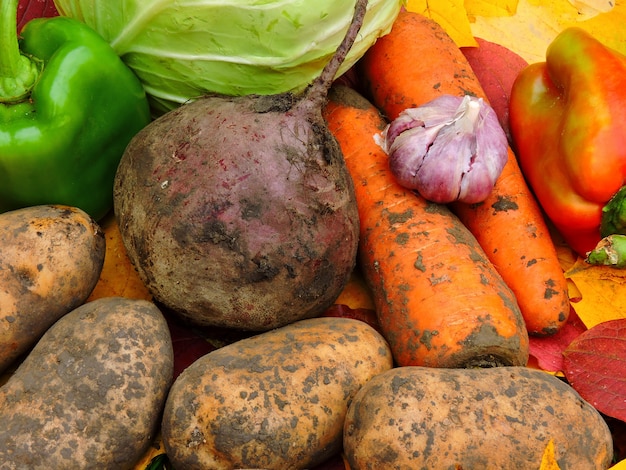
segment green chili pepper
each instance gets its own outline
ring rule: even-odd
[[[0,0],[0,137],[0,212],[33,205],[56,203],[79,207],[98,220],[111,210],[113,181],[119,161],[130,139],[150,121],[149,105],[141,82],[100,35],[83,23],[67,17],[39,18],[26,23],[19,40],[16,29],[18,0]]]

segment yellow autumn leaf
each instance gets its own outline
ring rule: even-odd
[[[125,249],[120,231],[114,216],[110,212],[100,223],[106,237],[106,250],[104,264],[98,282],[86,301],[91,301],[99,298],[117,296],[136,299],[152,300],[152,296],[132,264]]]
[[[338,297],[335,301],[335,304],[342,304],[354,309],[364,309],[375,310],[373,295],[364,278],[360,270],[358,268],[353,270],[349,279],[346,285]]]
[[[507,16],[515,15],[517,8],[518,0],[466,0],[464,4],[468,18],[471,19],[476,16],[494,17]]]
[[[574,310],[586,327],[591,328],[600,323],[615,319],[626,318],[626,269],[620,269],[604,266],[594,266],[586,263],[581,256],[572,267],[565,272],[565,277],[574,283],[579,293],[580,300],[572,303]]]
[[[406,10],[418,13],[430,18],[439,24],[455,42],[460,47],[469,47],[477,45],[471,30],[469,20],[467,16],[463,0],[407,0],[406,5]]]
[[[609,468],[609,470],[626,470],[626,459],[624,459]]]
[[[626,37],[623,33],[623,26],[626,19],[626,3],[617,3],[606,13],[601,12],[609,9],[601,0],[554,0],[550,2],[539,0],[519,0],[515,15],[477,15],[471,16],[471,31],[474,36],[500,44],[510,49],[531,63],[544,61],[547,47],[561,31],[571,26],[576,26],[586,30],[606,45],[626,54]]]
[[[540,469],[538,470],[561,470],[556,459],[554,443],[552,439],[550,439],[544,451],[541,462]]]
[[[590,17],[594,16],[600,13],[605,13],[610,11],[614,9],[615,4],[614,0],[569,0],[570,3],[575,6],[580,14],[585,16]]]

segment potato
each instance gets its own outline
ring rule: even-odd
[[[56,320],[77,307],[87,299],[97,283],[103,266],[105,254],[105,237],[98,224],[80,209],[66,206],[46,205],[26,208],[0,214],[0,303],[1,307],[0,324],[0,373],[6,370],[15,360],[26,352]]]
[[[0,391],[0,469],[131,469],[146,451],[158,431],[159,420],[173,376],[173,352],[171,339],[165,318],[154,304],[144,300],[109,297],[84,304],[57,321],[44,335]]]
[[[522,367],[502,367],[487,369],[442,369],[408,366],[381,373],[362,387],[351,403],[346,417],[344,431],[344,452],[351,469],[480,469],[538,469],[547,445],[552,440],[555,447],[555,456],[562,470],[608,469],[613,455],[611,434],[601,415],[578,395],[575,390],[554,376],[539,370]]]
[[[219,470],[236,468],[291,469],[310,468],[337,453],[341,448],[343,422],[349,402],[361,386],[375,375],[392,367],[392,357],[388,345],[380,334],[364,322],[346,318],[316,318],[304,320],[236,342],[211,352],[199,359],[181,373],[172,386],[166,403],[161,430],[166,451],[174,468]]]

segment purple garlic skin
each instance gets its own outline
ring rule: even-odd
[[[475,203],[484,201],[490,193],[508,158],[508,141],[495,112],[483,99],[467,95],[463,97],[443,95],[419,107],[406,109],[384,131],[382,145],[389,157],[390,169],[399,183],[406,188],[415,190],[425,199],[442,204],[458,201],[466,203]]]

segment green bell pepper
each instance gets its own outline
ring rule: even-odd
[[[121,60],[106,41],[87,25],[68,17],[38,18],[27,23],[18,38],[16,28],[18,0],[0,0],[0,148],[0,212],[33,205],[57,203],[81,208],[98,221],[111,209],[113,202],[113,181],[118,164],[127,145],[135,134],[150,122],[150,110],[144,89],[138,78]]]

